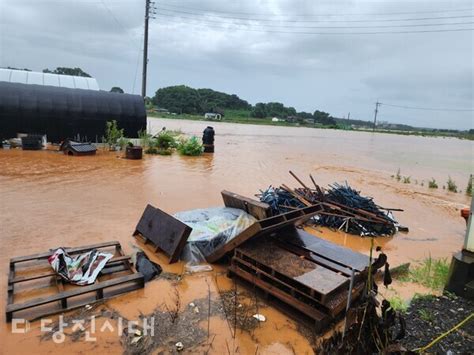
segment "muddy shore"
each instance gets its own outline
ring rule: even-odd
[[[442,189],[429,191],[426,181],[433,177],[442,184],[450,175],[463,190],[473,167],[473,142],[448,139],[366,134],[301,128],[250,126],[216,123],[216,154],[193,158],[174,156],[147,156],[141,161],[123,160],[120,153],[99,152],[95,157],[67,157],[57,152],[0,151],[0,206],[1,278],[0,291],[5,300],[8,260],[13,257],[35,253],[59,246],[77,246],[119,239],[126,252],[130,252],[135,241],[131,235],[146,204],[150,203],[170,213],[191,209],[222,205],[220,191],[224,189],[251,196],[271,184],[295,186],[296,182],[287,174],[290,169],[302,177],[311,173],[320,185],[346,181],[385,207],[404,208],[405,212],[395,212],[395,218],[411,229],[409,233],[376,240],[389,256],[391,267],[427,257],[449,257],[461,247],[466,223],[459,217],[459,209],[468,205],[469,200],[464,193],[450,193]],[[184,276],[178,280],[161,278],[146,285],[145,289],[134,291],[106,303],[107,309],[129,319],[152,314],[165,305],[175,305],[177,289],[180,296],[180,311],[184,312],[194,300],[207,299],[209,290],[215,301],[221,292],[235,288],[222,267],[216,266],[212,272]],[[292,319],[271,307],[261,310],[267,320],[251,331],[239,330],[234,335],[223,317],[215,315],[210,318],[209,329],[213,339],[211,353],[227,353],[228,349],[240,353],[312,353],[311,344]],[[5,353],[20,352],[48,353],[54,351],[115,353],[124,351],[123,338],[112,332],[98,334],[95,342],[74,341],[71,337],[59,344],[43,339],[36,321],[27,334],[11,334],[11,325],[5,322],[4,312],[5,302],[0,307],[2,315],[0,335]],[[370,241],[323,228],[315,228],[308,232],[363,253],[368,253]],[[208,123],[151,119],[149,128],[157,132],[163,125],[170,129],[181,129],[188,134],[200,134]],[[179,263],[169,266],[164,256],[154,254],[149,247],[138,243],[168,273],[183,274],[184,265]],[[411,184],[400,183],[391,177],[400,168],[402,175],[411,176]],[[207,322],[203,327],[207,344]],[[183,340],[173,338],[169,344]]]

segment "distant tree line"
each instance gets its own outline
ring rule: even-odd
[[[231,95],[209,89],[196,89],[183,85],[171,86],[157,90],[152,100],[153,104],[161,108],[165,108],[171,112],[182,114],[203,114],[207,112],[223,113],[223,109],[244,110],[251,110],[251,105],[246,101],[241,99],[236,95]]]
[[[47,69],[49,68],[43,69],[43,73],[49,73],[54,74],[67,75],[83,77],[91,77],[91,75],[85,72],[80,68],[57,67],[57,68],[53,70]]]
[[[203,114],[208,112],[224,114],[226,110],[238,110],[241,112],[247,112],[249,117],[260,118],[265,118],[276,117],[282,119],[288,119],[301,122],[308,120],[325,125],[336,125],[335,119],[328,113],[318,110],[313,113],[303,112],[297,112],[294,107],[287,107],[282,103],[276,102],[262,103],[258,103],[253,106],[246,101],[239,98],[237,95],[220,92],[210,89],[196,89],[183,85],[162,88],[157,91],[152,99],[152,103],[160,108],[166,109],[171,112],[181,114]]]

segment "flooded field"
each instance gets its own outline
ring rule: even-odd
[[[392,266],[422,259],[430,255],[434,257],[448,257],[462,246],[466,223],[459,215],[459,208],[467,206],[470,201],[464,193],[452,193],[442,189],[450,175],[463,191],[474,168],[474,144],[463,140],[297,128],[213,123],[216,133],[216,154],[198,157],[164,156],[146,156],[140,161],[123,160],[120,153],[99,152],[95,157],[69,157],[54,151],[42,151],[0,150],[0,234],[1,276],[0,291],[4,300],[0,305],[2,320],[0,331],[4,352],[46,353],[54,351],[115,353],[124,351],[120,337],[114,332],[97,333],[97,341],[89,342],[68,337],[60,345],[41,337],[39,322],[33,323],[28,334],[11,334],[11,325],[5,322],[4,311],[6,296],[8,261],[11,257],[36,253],[59,246],[77,246],[115,240],[119,240],[127,253],[135,242],[131,235],[145,206],[149,203],[170,213],[191,209],[223,205],[220,193],[223,188],[249,197],[270,185],[296,186],[297,182],[287,173],[289,169],[305,180],[310,172],[320,185],[346,181],[382,206],[406,210],[394,214],[400,223],[411,228],[409,233],[396,235],[392,238],[378,238],[376,243],[383,246]],[[224,317],[217,314],[204,321],[201,328],[206,329],[206,341],[194,349],[185,339],[172,339],[173,343],[181,341],[189,352],[260,354],[312,353],[311,344],[292,319],[269,306],[259,310],[268,319],[250,332],[232,329]],[[211,272],[185,276],[181,279],[161,279],[147,284],[144,289],[127,294],[106,303],[103,307],[128,319],[151,314],[155,309],[175,303],[176,291],[180,296],[180,310],[184,311],[189,303],[202,299],[218,300],[218,292],[233,289],[234,285],[225,275],[224,268],[218,266]],[[363,253],[368,253],[369,240],[322,228],[307,230],[319,236]],[[201,135],[208,122],[150,119],[148,128],[155,133],[164,126],[168,129],[180,129],[187,134]],[[167,265],[166,258],[152,253],[149,247],[138,243],[167,273],[182,274],[185,266],[181,263]],[[410,176],[411,184],[405,184],[392,178],[399,168],[402,176]],[[438,190],[428,190],[427,181],[434,177],[440,186]],[[170,351],[167,344],[162,350]]]

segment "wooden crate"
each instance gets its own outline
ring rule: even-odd
[[[53,250],[38,254],[14,258],[10,259],[7,294],[6,318],[9,323],[14,316],[31,319],[33,314],[35,318],[67,311],[113,297],[120,294],[144,287],[144,278],[142,274],[137,272],[130,262],[130,256],[125,255],[118,240],[105,243],[96,244],[75,248],[65,248],[68,254],[75,255],[88,252],[94,249],[103,252],[109,252],[114,254],[113,258],[109,260],[100,273],[94,284],[85,286],[79,286],[68,283],[53,270],[40,272],[41,268],[48,269],[49,264],[47,259],[53,254]],[[32,293],[37,294],[48,286],[45,282],[54,283],[56,292],[52,295],[37,297],[18,302],[17,298],[24,294]],[[28,275],[19,277],[20,272]]]

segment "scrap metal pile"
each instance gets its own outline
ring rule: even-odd
[[[399,225],[392,215],[392,211],[404,211],[400,209],[389,209],[378,206],[371,197],[365,197],[347,184],[341,185],[336,183],[325,189],[316,184],[314,178],[310,175],[314,188],[309,187],[290,170],[291,175],[299,182],[302,188],[292,189],[285,185],[277,188],[271,186],[267,189],[256,195],[261,201],[270,205],[274,216],[283,213],[307,206],[318,205],[322,206],[322,211],[316,216],[312,220],[319,225],[344,231],[351,234],[363,236],[393,236],[398,229],[407,230]]]

